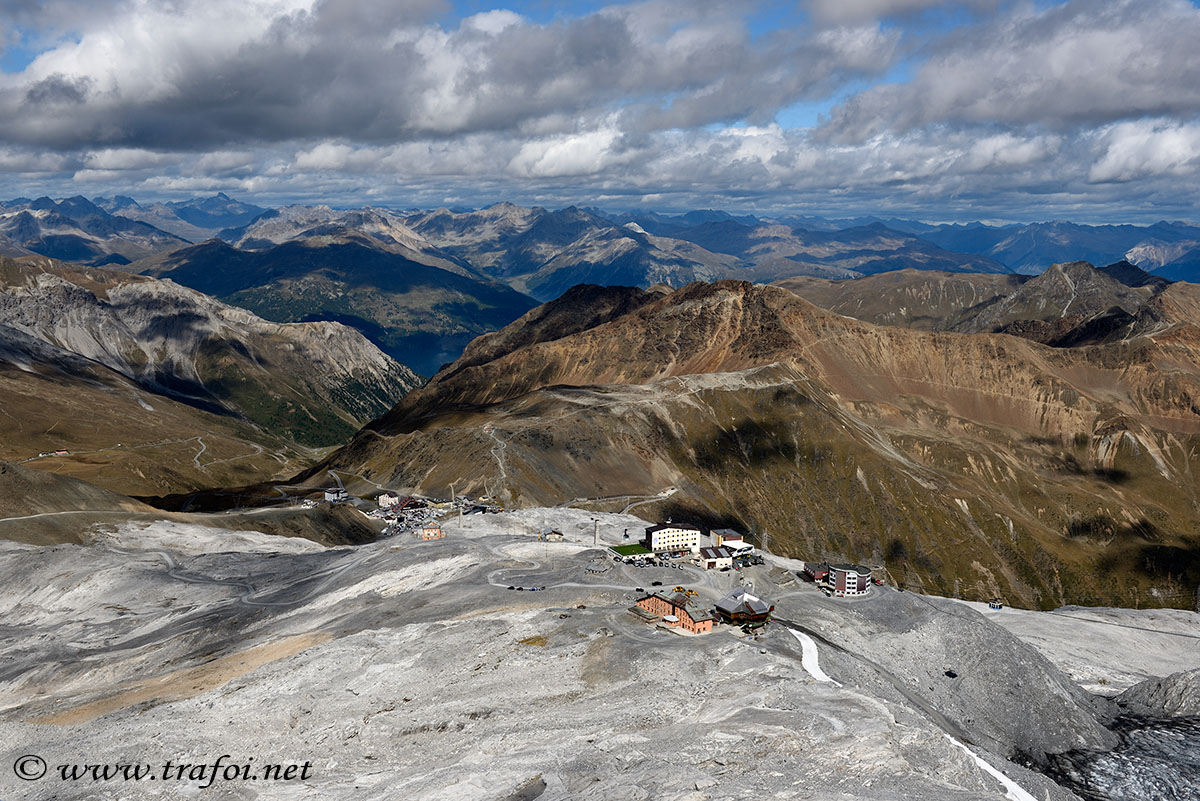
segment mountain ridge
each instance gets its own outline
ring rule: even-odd
[[[452,272],[354,239],[319,237],[286,241],[263,250],[242,250],[216,239],[133,265],[147,275],[170,279],[277,322],[339,321],[356,329],[392,357],[426,375],[458,356],[463,346],[480,333],[500,327],[536,305],[535,301],[501,284],[461,271]]]
[[[693,285],[596,316],[593,325],[561,336],[521,336],[521,328],[555,316],[554,308],[523,318],[491,339],[506,342],[449,366],[321,465],[405,490],[480,492],[521,504],[550,505],[572,499],[642,496],[660,516],[769,533],[772,551],[884,561],[895,579],[945,593],[968,587],[973,598],[1004,595],[1034,606],[1174,589],[1180,577],[1200,578],[1200,543],[1187,535],[1193,491],[1189,444],[1200,434],[1200,370],[1195,369],[1200,333],[1192,324],[1178,324],[1167,334],[1104,345],[1057,349],[1005,335],[927,332],[869,325],[821,310],[783,289],[725,281]],[[1172,374],[1155,367],[1165,357],[1192,367]],[[569,299],[573,307],[585,303],[586,289]]]
[[[419,381],[414,374],[375,348],[356,331],[332,322],[274,324],[172,282],[38,259],[20,261],[0,259],[0,319],[8,344],[0,356],[10,368],[11,389],[26,399],[17,404],[24,408],[40,396],[48,408],[73,393],[110,395],[90,414],[97,426],[122,431],[121,442],[137,436],[135,427],[100,410],[106,407],[121,408],[130,418],[151,418],[160,414],[192,421],[176,429],[219,430],[228,441],[227,451],[239,440],[248,448],[290,449],[297,456],[309,448],[331,446],[386,409]],[[98,442],[87,433],[85,419],[61,418],[57,426],[71,450],[87,450]],[[56,439],[29,431],[7,445],[2,459],[30,454],[19,449],[40,439],[36,452],[56,449]],[[198,459],[188,458],[202,475]]]

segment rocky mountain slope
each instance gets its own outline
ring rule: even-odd
[[[291,505],[285,498],[272,507],[218,513],[190,512],[167,512],[80,479],[0,460],[0,540],[38,546],[91,544],[104,533],[121,528],[139,530],[154,527],[166,533],[159,542],[173,548],[190,533],[215,527],[231,532],[230,543],[236,547],[238,536],[232,532],[254,532],[254,536],[278,539],[278,548],[285,551],[297,547],[312,549],[311,543],[333,546],[376,541],[381,525],[347,504],[328,504],[309,509]]]
[[[556,332],[544,322],[556,318],[552,303],[477,344],[330,459],[328,464],[388,486],[492,493],[518,504],[671,493],[651,506],[659,515],[738,525],[770,537],[771,549],[808,558],[827,556],[884,562],[897,581],[981,599],[1002,595],[1026,605],[1103,600],[1168,605],[1191,595],[1200,574],[1200,544],[1190,532],[1197,521],[1194,444],[1200,429],[1197,357],[1200,333],[1190,322],[1175,322],[1152,334],[1093,347],[1053,348],[1010,336],[949,334],[873,326],[824,311],[779,288],[722,281],[626,301],[627,310],[600,290],[583,290],[568,298],[572,308],[586,307],[586,292],[597,291],[605,310],[587,327]]]
[[[318,455],[285,436],[268,433],[238,418],[208,412],[151,391],[99,363],[48,344],[17,329],[0,325],[0,405],[4,435],[0,440],[0,458],[34,464],[40,469],[75,477],[118,492],[135,495],[162,495],[283,477],[311,463]]]
[[[243,226],[220,231],[221,238],[239,249],[250,250],[268,250],[277,245],[292,241],[341,238],[346,239],[356,238],[369,246],[404,256],[414,262],[475,278],[482,277],[461,262],[441,251],[406,224],[401,214],[384,209],[367,208],[347,210],[334,210],[326,206],[288,206],[280,209],[265,211]]]
[[[205,457],[177,454],[163,475],[187,477],[162,481],[143,476],[156,491],[178,491],[215,482],[219,477],[202,469],[203,462],[250,453],[265,475],[274,475],[281,465],[262,452],[333,445],[386,409],[419,381],[413,373],[378,350],[353,329],[334,323],[275,324],[168,281],[41,260],[0,260],[0,325],[7,334],[0,350],[12,396],[6,406],[11,423],[0,456],[12,459],[64,448],[75,453],[123,444],[111,457],[159,440],[190,443],[186,450],[214,447]],[[131,465],[102,483],[132,491],[124,473],[143,470]],[[99,471],[106,456],[72,457]],[[82,401],[86,411],[69,409]]]
[[[110,213],[83,197],[69,198],[56,202],[46,196],[35,200],[11,201],[0,207],[0,241],[9,255],[21,255],[26,252],[63,260],[97,265],[110,264],[122,265],[156,252],[176,248],[187,243],[184,239],[148,224]]]
[[[526,208],[509,203],[500,203],[477,211],[455,211],[445,208],[408,215],[407,222],[412,228],[444,251],[455,255],[485,273],[503,278],[530,274],[560,251],[582,236],[612,227],[610,222],[590,212],[573,207],[553,212],[540,207]]]
[[[1160,275],[1148,273],[1124,260],[1099,269],[1083,261],[1054,265],[1037,276],[951,275],[931,272],[901,271],[847,281],[831,281],[801,276],[775,282],[823,308],[877,324],[969,333],[1007,333],[1061,348],[1125,340],[1192,320],[1179,305],[1190,306],[1198,288],[1190,284],[1174,284]]]
[[[712,253],[685,240],[653,236],[631,225],[618,228],[605,228],[587,233],[557,252],[533,273],[514,282],[525,287],[533,297],[543,300],[557,298],[573,286],[580,284],[647,287],[659,284],[677,287],[696,281],[713,280],[739,271],[740,266],[736,257]]]
[[[1116,698],[1116,702],[1128,712],[1148,717],[1200,717],[1200,667],[1172,674],[1164,678],[1149,679],[1130,688]]]
[[[1181,253],[1155,269],[1156,273],[1170,280],[1200,283],[1200,243],[1189,243],[1192,246]]]
[[[426,375],[457,356],[464,345],[479,334],[500,328],[537,304],[528,297],[456,266],[453,272],[351,237],[331,235],[289,241],[263,250],[240,250],[215,239],[138,265],[148,273],[187,286],[277,322],[335,321],[355,328],[393,358]]]
[[[119,512],[133,514],[155,512],[152,508],[136,501],[127,496],[98,487],[76,479],[26,467],[22,465],[0,460],[0,518],[79,512]]]
[[[1029,277],[1013,274],[950,273],[904,269],[848,280],[834,280],[802,275],[773,282],[818,306],[842,315],[881,325],[894,325],[925,330],[954,330],[955,325],[978,310],[1015,292]]]
[[[1073,262],[1065,264],[1055,264],[1022,285],[1006,296],[978,310],[967,319],[957,324],[954,329],[970,333],[978,332],[1001,331],[1019,322],[1032,321],[1054,322],[1055,333],[1072,329],[1099,315],[1115,312],[1130,319],[1155,291],[1151,286],[1130,287],[1099,271],[1086,262]],[[1045,342],[1054,335],[1049,333],[1035,338]]]

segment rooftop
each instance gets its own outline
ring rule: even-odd
[[[725,614],[730,615],[740,612],[745,612],[749,614],[765,614],[770,612],[770,606],[760,598],[751,594],[742,587],[734,590],[717,602],[716,608]]]
[[[665,524],[659,524],[645,528],[647,533],[652,533],[663,530],[672,529],[676,529],[686,531],[693,531],[699,534],[699,529],[695,528],[695,527],[682,524],[667,523]]]
[[[872,569],[863,565],[843,563],[841,564],[834,564],[829,566],[831,570],[835,570],[843,572],[852,572],[869,577],[872,573]]]

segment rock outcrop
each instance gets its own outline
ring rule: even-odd
[[[1130,688],[1115,698],[1116,703],[1128,713],[1144,717],[1200,717],[1200,668],[1178,672],[1161,679],[1149,679]]]

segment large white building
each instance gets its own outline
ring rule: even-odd
[[[646,529],[645,546],[654,553],[670,553],[689,552],[696,555],[699,551],[700,530],[694,528],[669,524],[652,526]]]
[[[724,540],[721,546],[729,552],[733,557],[746,556],[752,554],[755,550],[754,546],[743,541],[733,540]]]

